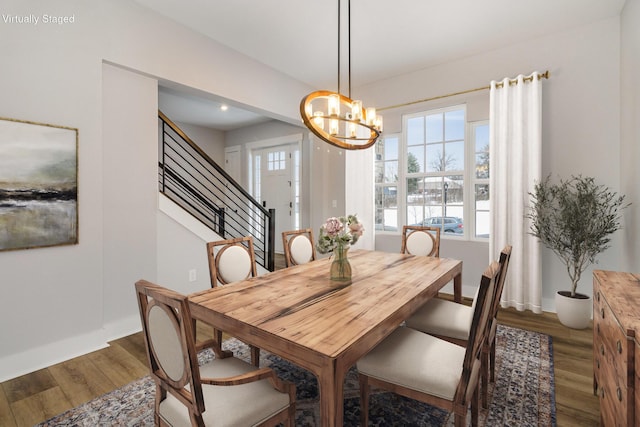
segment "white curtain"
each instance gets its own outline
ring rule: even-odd
[[[490,195],[491,222],[490,235],[490,256],[493,260],[497,259],[502,248],[509,243],[513,248],[509,269],[502,295],[502,307],[512,306],[519,310],[531,310],[536,313],[542,312],[542,302],[540,246],[536,238],[528,234],[529,222],[525,217],[529,200],[529,192],[533,191],[535,184],[541,177],[541,84],[538,72],[534,72],[530,77],[520,75],[514,81],[506,78],[501,82],[492,81],[490,92]]]
[[[345,214],[357,214],[359,220],[366,229],[363,235],[354,246],[354,248],[375,250],[375,216],[374,201],[375,197],[374,192],[374,147],[357,150],[345,150],[345,206],[346,210]]]

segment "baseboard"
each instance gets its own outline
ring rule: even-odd
[[[104,330],[98,330],[85,334],[76,336],[27,350],[23,352],[12,354],[6,357],[0,358],[0,383],[50,366],[109,346],[104,338]]]
[[[0,382],[2,382],[78,357],[109,346],[109,342],[141,331],[140,316],[134,315],[105,325],[103,329],[98,330],[51,343],[19,353],[0,358]]]

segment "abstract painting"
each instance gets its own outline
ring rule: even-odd
[[[74,244],[78,244],[77,156],[78,130],[73,128],[0,118],[0,251]]]

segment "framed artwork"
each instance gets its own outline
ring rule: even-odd
[[[0,251],[77,244],[78,238],[77,163],[78,129],[10,119],[0,118]]]

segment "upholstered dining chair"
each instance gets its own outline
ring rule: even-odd
[[[253,240],[251,236],[207,242],[207,250],[211,282],[212,287],[229,284],[257,276],[257,272]]]
[[[285,263],[286,267],[290,267],[294,265],[298,265],[307,263],[316,259],[316,254],[312,230],[310,227],[305,229],[282,232],[283,245],[285,257]]]
[[[135,284],[151,376],[156,386],[154,413],[155,426],[249,425],[274,426],[281,423],[293,427],[295,419],[295,385],[280,380],[270,368],[259,369],[233,356],[218,358],[199,366],[195,345],[195,339],[187,297],[173,291],[141,279]]]
[[[471,423],[473,427],[478,424],[479,402],[479,382],[480,378],[482,345],[485,340],[491,307],[491,300],[499,271],[499,264],[493,261],[483,274],[473,315],[468,346],[464,347],[408,327],[399,327],[372,350],[357,362],[361,400],[361,425],[367,426],[368,414],[369,387],[373,386],[388,390],[406,397],[437,406],[454,413],[456,427],[467,426],[466,421],[469,404],[471,404]]]
[[[461,346],[467,346],[469,340],[472,318],[477,301],[477,293],[471,306],[439,298],[431,299],[416,311],[406,322],[406,326],[451,342]],[[501,251],[499,259],[499,271],[494,295],[492,297],[492,304],[486,342],[483,347],[482,364],[482,404],[485,409],[488,405],[487,394],[489,380],[494,382],[495,374],[495,341],[497,325],[497,315],[501,296],[512,250],[512,246],[508,245]]]
[[[401,253],[406,253],[419,256],[426,256],[439,257],[440,233],[440,228],[425,226],[410,226],[404,225],[402,235]]]
[[[257,276],[257,269],[255,259],[253,240],[254,239],[250,236],[236,238],[209,242],[206,244],[211,284],[212,288],[227,285],[253,277]],[[259,357],[260,349],[250,345],[252,362],[255,366],[259,366]],[[221,342],[223,332],[214,328],[214,341]],[[203,347],[198,344],[198,348]]]

